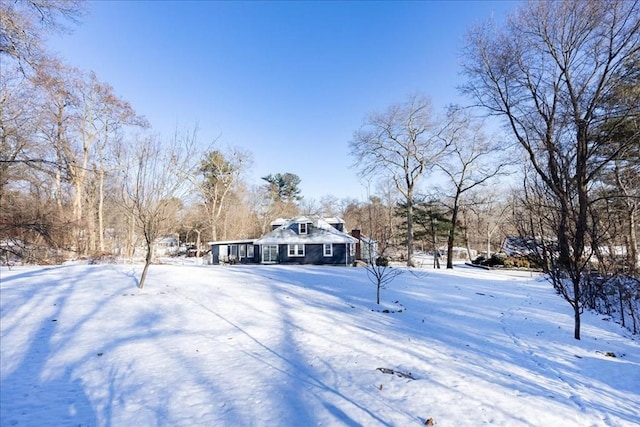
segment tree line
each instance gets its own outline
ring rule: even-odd
[[[242,147],[200,146],[196,129],[157,136],[145,118],[94,73],[80,70],[55,57],[43,47],[46,35],[72,25],[83,16],[83,3],[75,0],[0,2],[0,238],[4,255],[14,254],[39,262],[58,262],[69,257],[133,256],[141,250],[146,261],[141,286],[158,237],[173,235],[200,248],[206,241],[256,237],[268,231],[271,220],[303,213],[343,217],[349,226],[378,241],[382,254],[393,254],[412,266],[416,248],[446,257],[446,268],[453,268],[456,247],[479,251],[488,259],[506,236],[518,236],[530,246],[523,257],[548,273],[554,287],[571,305],[575,320],[574,337],[580,339],[580,315],[586,307],[620,314],[634,332],[639,330],[638,202],[640,198],[640,9],[638,1],[529,1],[517,6],[504,23],[488,21],[469,29],[461,57],[466,83],[460,88],[471,104],[434,111],[428,95],[414,94],[382,111],[370,113],[348,142],[354,165],[367,187],[367,200],[341,199],[328,195],[319,200],[306,200],[300,192],[300,178],[292,172],[273,172],[256,183],[246,182],[253,155]]]

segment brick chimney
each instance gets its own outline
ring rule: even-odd
[[[358,241],[355,246],[355,259],[360,261],[361,257],[361,233],[359,229],[355,229],[351,231],[351,236],[357,239],[358,239]]]

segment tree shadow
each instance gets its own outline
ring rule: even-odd
[[[487,400],[464,383],[506,391],[515,389],[527,397],[550,401],[550,408],[572,411],[582,403],[557,392],[558,388],[599,387],[604,399],[583,405],[590,410],[610,414],[624,421],[637,422],[632,410],[638,394],[618,395],[607,404],[608,386],[589,372],[559,379],[566,359],[554,350],[547,355],[533,354],[532,336],[512,336],[510,330],[526,330],[523,318],[514,315],[527,300],[527,286],[451,277],[448,292],[433,292],[428,278],[408,275],[387,291],[388,298],[401,300],[408,309],[403,313],[385,314],[369,310],[376,294],[361,270],[351,268],[273,267],[207,269],[207,274],[189,274],[204,267],[156,267],[150,271],[148,286],[139,292],[135,277],[121,265],[23,271],[3,282],[0,306],[1,348],[0,413],[3,425],[41,425],[43,419],[54,425],[189,425],[199,422],[210,425],[338,425],[394,425],[415,423],[421,407],[377,392],[372,381],[393,381],[392,376],[375,373],[376,368],[385,367],[411,371],[417,380],[396,385],[411,388],[411,396],[426,396],[436,390],[460,396],[464,405],[489,408],[496,412],[510,410]],[[458,377],[448,378],[431,371],[434,366],[445,366]],[[493,298],[514,301],[515,307],[499,307],[491,304]],[[540,328],[554,328],[553,320],[539,315]],[[592,368],[599,361],[575,360]],[[506,414],[512,419],[528,424],[516,414]],[[351,358],[362,363],[345,364]]]
[[[0,419],[3,425],[38,426],[44,423],[51,425],[75,425],[92,426],[97,424],[96,416],[89,398],[85,392],[82,380],[74,374],[75,366],[51,366],[59,347],[60,323],[64,322],[64,308],[71,293],[72,288],[51,290],[51,284],[38,285],[31,301],[20,298],[15,301],[6,287],[3,291],[0,314],[2,348],[0,358],[2,377],[0,381]],[[34,270],[9,279],[32,280],[36,281],[42,271]],[[37,318],[29,315],[28,311],[44,304],[49,306],[49,310],[37,310],[46,313],[45,317]],[[29,341],[21,353],[12,350],[15,341]],[[25,332],[30,335],[23,337],[18,336]],[[14,313],[19,310],[25,313]]]
[[[95,397],[88,392],[85,374],[87,367],[104,354],[97,345],[92,348],[81,341],[83,331],[105,308],[102,304],[106,294],[108,299],[120,295],[122,290],[129,290],[133,283],[123,279],[121,272],[115,266],[58,266],[39,268],[31,267],[28,271],[5,273],[2,279],[2,297],[0,301],[0,337],[1,341],[0,360],[2,376],[0,380],[0,419],[3,425],[80,425],[85,426],[104,425],[95,408]],[[78,287],[89,287],[94,295],[93,301],[79,301],[76,294]],[[119,288],[101,286],[110,281],[120,284]]]

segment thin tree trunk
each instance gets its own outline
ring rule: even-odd
[[[437,244],[435,226],[433,218],[431,220],[431,230],[432,244],[434,260],[434,268],[440,269],[441,268],[440,263],[440,253]]]
[[[580,304],[579,300],[576,298],[572,305],[574,309],[574,337],[577,341],[581,339],[581,323]],[[574,292],[579,292],[579,280],[577,284],[574,280]]]
[[[104,236],[104,179],[104,170],[101,165],[99,175],[99,190],[98,213],[98,229],[99,249],[102,254],[105,251]]]
[[[127,242],[127,253],[130,258],[133,259],[135,252],[135,217],[133,213],[131,213],[130,218],[129,228]]]
[[[408,197],[407,198],[407,266],[412,268],[413,250],[413,238],[414,234],[413,219],[413,190],[409,189],[407,193]]]
[[[452,214],[452,220],[449,232],[447,243],[447,264],[446,269],[453,269],[453,250],[454,246],[455,226],[457,221],[458,211],[458,205],[456,200],[453,207]]]
[[[619,302],[620,310],[620,314],[622,327],[626,327],[625,321],[624,300],[623,286],[619,278],[618,280],[618,287],[617,285],[618,290]]]
[[[200,231],[198,230],[193,230],[197,233],[196,246],[196,258],[199,258],[200,256],[200,246],[201,242]]]
[[[468,228],[466,226],[466,222],[465,220],[464,237],[465,243],[465,247],[467,252],[467,256],[470,263],[472,260],[472,255],[469,240]]]
[[[143,290],[145,284],[147,273],[152,260],[153,252],[153,242],[149,235],[148,235],[146,229],[145,231],[146,253],[145,259],[145,263],[138,287]]]
[[[491,257],[491,234],[489,229],[489,225],[487,225],[487,257],[485,258],[490,259]]]
[[[638,272],[638,253],[637,249],[638,245],[638,241],[636,229],[636,208],[634,205],[629,211],[629,224],[628,240],[629,242],[627,250],[629,261],[629,265],[632,273]]]
[[[145,259],[145,264],[141,276],[139,284],[139,289],[143,289],[145,284],[147,274],[152,258],[152,244],[148,242],[147,243],[147,251]]]

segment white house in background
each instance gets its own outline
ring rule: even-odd
[[[157,239],[154,243],[154,256],[174,256],[178,254],[179,248],[179,240],[175,237],[165,237]]]

